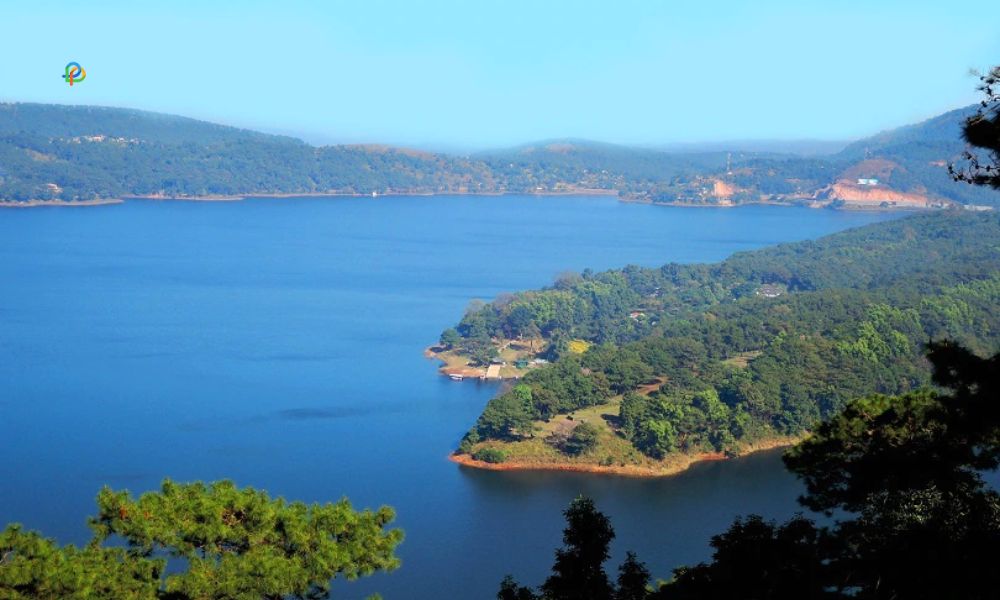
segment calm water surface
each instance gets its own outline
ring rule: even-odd
[[[297,500],[332,501],[347,495],[357,506],[394,505],[408,537],[400,549],[401,570],[336,587],[336,598],[359,598],[378,590],[387,598],[492,598],[503,575],[510,572],[526,583],[539,584],[560,541],[561,511],[579,493],[592,495],[616,526],[615,562],[632,548],[663,578],[674,565],[707,559],[709,538],[739,514],[758,512],[777,519],[794,514],[799,487],[773,454],[699,466],[673,479],[645,480],[574,474],[478,472],[457,467],[445,458],[497,388],[441,378],[420,351],[458,319],[469,300],[548,284],[561,271],[721,260],[735,251],[819,236],[890,216],[774,207],[751,207],[729,210],[653,207],[591,197],[396,197],[376,199],[255,200],[237,203],[130,203],[99,208],[3,210],[0,221],[0,523],[16,520],[65,542],[84,542],[96,492],[104,484],[137,492],[156,488],[163,476],[183,480],[228,478]]]

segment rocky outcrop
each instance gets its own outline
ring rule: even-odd
[[[721,200],[729,200],[734,194],[736,190],[734,186],[720,179],[715,179],[713,185],[712,196]]]
[[[911,208],[927,208],[940,207],[949,203],[945,200],[934,198],[926,194],[914,192],[903,192],[892,189],[884,185],[856,185],[843,179],[829,186],[823,195],[832,202],[838,200],[848,204],[863,206],[889,206]]]

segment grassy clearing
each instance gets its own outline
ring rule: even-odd
[[[617,419],[619,413],[621,398],[617,397],[608,403],[584,408],[565,415],[557,415],[547,422],[541,421],[535,422],[540,434],[546,435],[572,429],[577,423],[586,422],[613,433],[614,431],[609,422]]]
[[[504,453],[506,458],[502,463],[490,465],[471,460],[465,455],[456,457],[455,461],[471,466],[499,470],[567,470],[649,477],[672,475],[683,471],[696,462],[708,460],[721,460],[727,457],[717,453],[674,453],[660,460],[645,456],[631,445],[627,440],[607,428],[600,432],[598,444],[589,452],[576,456],[567,455],[546,442],[541,432],[532,438],[511,442],[488,441],[476,445],[475,449],[492,448]],[[740,448],[740,455],[794,445],[805,437],[776,436],[746,444]]]
[[[754,351],[742,352],[722,361],[722,363],[736,368],[744,369],[748,367],[750,362],[762,354],[762,351],[756,350]]]
[[[537,421],[533,438],[510,442],[489,441],[478,444],[474,448],[493,448],[502,450],[508,454],[507,462],[529,464],[527,465],[556,464],[609,466],[636,466],[651,467],[660,462],[650,459],[634,448],[629,441],[623,438],[612,425],[618,418],[621,400],[619,395],[607,403],[580,409],[565,415],[558,415],[547,421]],[[568,436],[577,425],[584,422],[596,426],[599,431],[598,442],[593,450],[577,456],[567,455],[546,441],[553,436]]]
[[[485,369],[478,367],[474,367],[469,364],[468,358],[453,351],[449,351],[439,350],[431,348],[424,352],[426,356],[440,360],[443,364],[438,371],[445,375],[461,375],[465,377],[479,377],[485,375]]]
[[[643,454],[618,432],[615,425],[620,411],[621,397],[619,396],[604,404],[583,408],[565,415],[558,415],[547,421],[537,421],[533,437],[515,441],[503,441],[489,440],[475,445],[473,451],[489,448],[504,452],[507,460],[491,467],[506,470],[532,469],[547,470],[576,470],[642,476],[664,476],[682,471],[697,461],[723,459],[723,455],[713,452],[689,453],[676,453],[661,459],[654,459]],[[584,422],[596,426],[599,432],[597,444],[590,451],[577,456],[567,455],[549,442],[553,439],[568,436],[577,425]],[[744,444],[740,450],[740,454],[791,445],[803,438],[775,436]],[[662,381],[644,386],[643,392],[648,394],[661,385]]]

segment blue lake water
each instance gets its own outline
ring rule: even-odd
[[[230,478],[294,500],[331,501],[347,495],[356,506],[393,505],[407,537],[399,552],[404,565],[396,572],[335,586],[337,598],[361,598],[375,590],[390,598],[493,598],[503,574],[514,573],[523,583],[541,583],[564,526],[559,512],[580,492],[593,497],[616,525],[615,564],[632,548],[658,577],[668,577],[671,567],[708,558],[708,541],[737,515],[756,512],[778,519],[794,514],[799,487],[774,453],[698,466],[677,477],[651,480],[563,473],[491,473],[459,468],[445,458],[497,388],[442,378],[421,351],[459,319],[469,300],[548,284],[562,271],[719,260],[737,251],[822,235],[891,216],[768,206],[721,210],[623,204],[606,197],[466,197],[258,200],[233,203],[134,202],[97,208],[48,208],[0,211],[0,522],[18,521],[65,542],[84,542],[96,492],[104,484],[137,492],[156,488],[164,476],[182,480]]]

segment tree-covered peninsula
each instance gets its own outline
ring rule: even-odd
[[[461,462],[497,468],[568,468],[641,474],[662,474],[676,471],[701,458],[720,457],[793,441],[842,409],[851,399],[872,393],[901,394],[929,384],[931,371],[922,351],[928,341],[948,338],[986,355],[1000,343],[1000,322],[994,310],[1000,300],[1000,219],[996,215],[946,211],[867,226],[818,239],[737,254],[720,263],[707,265],[669,264],[657,269],[632,266],[608,272],[561,276],[550,288],[513,294],[471,309],[456,327],[441,336],[451,355],[475,363],[495,362],[517,347],[520,378],[490,401],[455,453]]]
[[[614,582],[605,569],[615,532],[609,520],[589,498],[578,497],[565,512],[564,546],[557,550],[551,574],[538,589],[520,585],[510,574],[501,582],[497,600],[700,600],[761,599],[886,600],[991,599],[997,597],[996,565],[1000,538],[1000,494],[987,478],[1000,463],[1000,413],[997,409],[1000,354],[982,358],[959,346],[946,342],[929,344],[927,358],[933,366],[933,387],[897,396],[873,395],[855,399],[784,456],[785,464],[804,484],[801,507],[825,516],[820,522],[799,514],[784,523],[769,522],[758,514],[737,518],[729,528],[711,538],[712,560],[689,566],[675,567],[671,578],[654,582],[648,567],[629,551]]]

